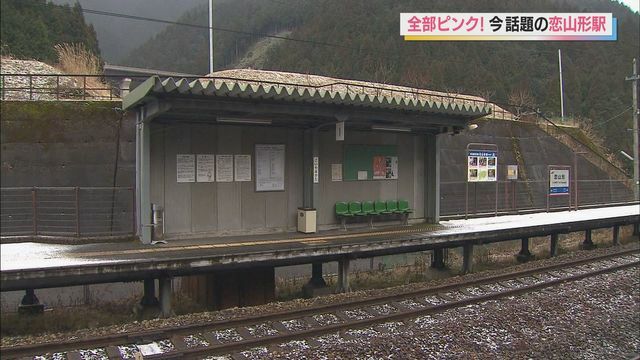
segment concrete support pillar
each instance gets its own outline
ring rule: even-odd
[[[431,264],[431,267],[437,269],[443,269],[445,268],[444,255],[444,249],[442,248],[438,248],[433,250],[433,256]]]
[[[637,223],[633,224],[633,235],[636,236],[640,236],[640,223]]]
[[[173,314],[171,306],[172,290],[172,278],[167,276],[159,277],[159,287],[160,299],[161,315],[164,317],[168,317]]]
[[[617,226],[613,226],[612,233],[613,246],[614,245],[620,245],[619,234],[619,226],[615,225]]]
[[[303,286],[303,292],[305,297],[313,297],[317,295],[330,294],[326,283],[323,277],[323,266],[322,262],[313,262],[312,265],[312,275],[308,283]]]
[[[551,234],[550,251],[550,256],[553,257],[557,256],[558,254],[558,237],[559,237],[557,233],[553,233],[555,234]]]
[[[533,256],[530,251],[529,248],[529,238],[522,238],[521,241],[521,249],[517,256],[518,263],[519,262],[527,262],[533,258]]]
[[[39,300],[35,294],[34,289],[26,289],[26,292],[22,299],[20,304],[18,307],[18,312],[21,314],[39,314],[43,313],[44,309],[44,305],[40,304]]]
[[[148,307],[157,306],[159,303],[155,293],[155,279],[151,278],[144,280],[144,290],[143,297],[140,303],[143,307]]]
[[[425,218],[428,223],[439,223],[440,203],[440,144],[439,146],[440,136],[436,135],[426,135],[425,142],[425,158],[424,191],[425,200],[424,202],[425,210],[424,208]]]
[[[589,229],[585,231],[585,239],[582,245],[582,248],[586,250],[593,249],[597,246],[592,242],[592,231],[593,230]]]
[[[473,246],[475,246],[471,243],[468,243],[463,246],[463,273],[467,274],[468,273],[472,272],[473,264]]]
[[[338,261],[338,290],[341,292],[349,292],[350,290],[349,279],[349,275],[350,259],[345,257]]]

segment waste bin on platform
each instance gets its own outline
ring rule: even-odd
[[[298,208],[298,225],[297,227],[299,232],[306,233],[316,233],[316,208],[304,208],[300,207],[302,208]]]

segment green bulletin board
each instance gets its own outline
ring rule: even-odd
[[[343,180],[347,181],[352,180],[358,180],[358,171],[367,171],[367,180],[373,180],[373,165],[374,157],[379,156],[388,156],[397,157],[397,150],[395,145],[357,145],[349,144],[344,146]]]

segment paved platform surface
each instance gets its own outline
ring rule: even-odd
[[[307,235],[294,233],[227,237],[204,237],[191,239],[173,240],[163,245],[144,245],[138,242],[65,245],[30,243],[0,244],[0,275],[2,291],[19,290],[28,287],[54,287],[107,282],[138,280],[151,276],[179,276],[217,270],[256,266],[279,266],[308,263],[312,261],[334,261],[345,256],[355,258],[427,250],[436,248],[461,246],[467,243],[479,244],[545,235],[631,224],[640,222],[640,205],[632,205],[559,212],[445,221],[438,225],[419,225],[378,228],[366,231],[335,231]]]

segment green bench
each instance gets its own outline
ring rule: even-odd
[[[409,206],[408,201],[400,199],[401,200],[393,200],[383,201],[379,200],[375,201],[366,201],[362,202],[358,201],[344,202],[337,202],[335,205],[335,212],[336,216],[341,222],[344,229],[346,230],[346,218],[368,217],[370,227],[373,227],[373,216],[390,215],[401,215],[405,224],[408,224],[408,217],[413,211]]]

